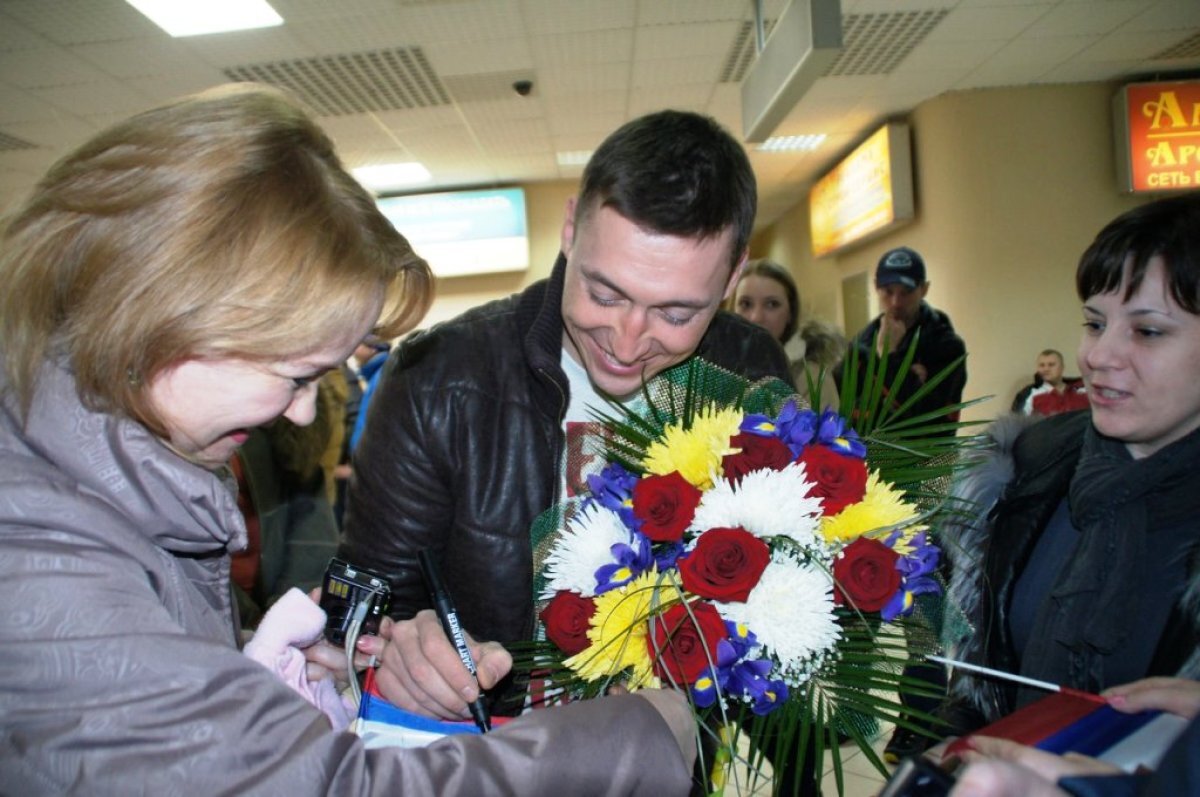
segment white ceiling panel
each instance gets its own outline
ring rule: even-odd
[[[635,11],[637,7],[635,0],[609,0],[601,3],[587,2],[564,2],[560,0],[521,0],[520,5],[526,28],[531,35],[560,34],[609,30],[616,28],[631,29],[637,24],[647,24],[637,18]]]
[[[0,85],[0,127],[10,124],[25,122],[42,122],[52,120],[61,114],[60,110],[52,104],[45,101],[29,91],[13,87]]]
[[[111,113],[126,116],[144,110],[150,103],[141,93],[117,81],[104,81],[34,89],[29,92],[46,102],[59,108],[68,113],[84,116],[96,114]]]
[[[931,43],[949,41],[971,41],[1001,39],[1007,40],[1019,35],[1048,12],[1045,6],[1015,5],[997,7],[993,6],[961,9],[950,15],[925,40]]]
[[[711,87],[705,84],[689,84],[670,87],[640,89],[631,97],[630,110],[631,117],[664,109],[671,109],[701,112],[705,111]]]
[[[410,28],[397,11],[375,17],[340,15],[333,17],[317,18],[288,25],[294,36],[315,55],[329,55],[345,52],[357,52],[407,46],[415,43]]]
[[[276,27],[214,35],[194,36],[183,40],[188,48],[207,63],[220,68],[292,59],[299,53],[309,53],[287,26]]]
[[[720,64],[710,57],[668,58],[652,60],[640,60],[634,64],[632,75],[632,84],[635,90],[685,84],[702,83],[710,90],[717,80]]]
[[[1048,10],[1025,34],[1033,37],[1079,34],[1103,34],[1111,31],[1134,18],[1148,8],[1145,0],[1090,0],[1086,2],[1067,2],[1061,3]]]
[[[96,68],[62,48],[43,47],[38,49],[16,50],[0,53],[0,75],[5,82],[16,87],[29,89],[91,82],[95,80]]]
[[[740,26],[737,22],[723,22],[699,23],[691,25],[659,25],[640,28],[636,31],[634,48],[637,58],[654,58],[666,55],[680,57],[706,55],[722,60],[733,43]]]
[[[279,28],[177,39],[167,36],[121,0],[0,0],[0,133],[31,142],[35,149],[0,152],[0,204],[5,204],[67,147],[134,110],[221,82],[226,67],[271,77],[262,64],[310,64],[333,72],[372,53],[405,61],[405,69],[378,69],[361,88],[335,82],[336,91],[386,95],[388,102],[323,102],[326,124],[348,166],[412,158],[423,161],[435,177],[427,188],[574,178],[580,167],[557,167],[555,152],[589,150],[633,115],[666,107],[692,108],[712,115],[741,136],[741,80],[753,57],[753,0],[273,0],[286,22]],[[843,76],[819,78],[779,125],[778,134],[826,133],[826,142],[814,153],[774,157],[752,154],[760,187],[761,223],[768,223],[840,152],[882,122],[948,90],[1060,82],[1117,81],[1141,74],[1200,75],[1200,51],[1169,61],[1151,60],[1167,48],[1200,35],[1200,0],[841,0],[843,15],[855,15]],[[421,102],[403,100],[401,82],[431,81]],[[762,0],[766,20],[777,19],[789,0]],[[517,98],[511,83],[521,77],[535,82],[530,97]],[[866,58],[884,45],[896,58]]]
[[[471,0],[467,2],[443,4],[416,5],[406,8],[404,19],[411,28],[411,36],[423,43],[435,43],[461,41],[472,42],[518,38],[526,33],[527,28],[517,0]]]
[[[70,51],[108,76],[120,79],[161,75],[165,73],[185,73],[201,71],[210,66],[189,49],[180,46],[176,40],[158,36],[148,36],[135,39],[74,45]]]
[[[1167,0],[1157,3],[1144,3],[1144,8],[1136,13],[1123,27],[1129,32],[1158,31],[1174,33],[1184,29],[1200,27],[1200,3],[1195,0]]]
[[[627,63],[633,58],[634,32],[631,28],[580,33],[570,33],[553,36],[543,36],[531,37],[532,58],[539,68],[557,68],[563,66]]]
[[[151,35],[167,36],[158,27],[122,0],[4,0],[2,14],[26,25],[55,44],[62,45],[107,41],[114,41]]]
[[[536,63],[527,39],[520,38],[471,43],[466,41],[436,43],[422,48],[439,76],[504,72],[517,70],[532,71]]]

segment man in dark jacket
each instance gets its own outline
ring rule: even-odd
[[[900,373],[906,355],[915,338],[917,342],[913,359],[897,390],[885,395],[893,408],[901,407],[932,378],[965,355],[965,344],[955,332],[948,316],[930,306],[925,300],[929,287],[924,260],[919,253],[909,247],[899,247],[884,253],[876,266],[875,285],[882,313],[858,334],[851,345],[858,348],[859,384],[863,383],[869,354],[873,349],[877,356],[886,356],[885,391],[889,390]],[[965,362],[960,362],[951,374],[898,416],[898,420],[921,416],[961,402],[966,379]],[[885,759],[893,764],[928,747],[929,740],[905,727],[898,726],[885,748]],[[935,686],[942,686],[943,678],[940,669],[926,665],[912,665],[905,670],[905,675],[926,681]],[[901,695],[902,702],[919,710],[932,711],[938,700]],[[958,421],[958,411],[953,411],[945,415],[945,422]],[[952,428],[943,432],[948,435],[955,434]]]
[[[486,304],[402,342],[386,366],[355,462],[341,553],[344,559],[385,573],[394,590],[393,608],[397,617],[416,616],[415,633],[368,640],[364,652],[380,655],[379,685],[386,698],[408,709],[440,716],[463,716],[477,689],[432,613],[416,560],[419,549],[431,548],[438,558],[464,627],[475,637],[502,643],[475,645],[479,688],[492,689],[512,664],[502,644],[532,638],[535,627],[531,525],[539,514],[567,496],[589,468],[588,455],[574,442],[590,420],[588,406],[604,408],[603,398],[635,399],[644,381],[697,355],[752,379],[774,376],[788,381],[788,361],[780,345],[761,329],[718,308],[734,288],[745,262],[756,206],[755,178],[741,145],[709,118],[670,110],[636,119],[609,136],[586,166],[578,199],[569,200],[561,236],[562,252],[549,277],[514,296]],[[417,686],[410,673],[418,672],[426,683]]]
[[[929,287],[924,260],[919,253],[907,247],[899,247],[884,253],[877,265],[875,277],[876,292],[882,312],[857,335],[851,345],[858,347],[860,370],[865,369],[867,357],[873,347],[879,357],[887,350],[885,385],[890,387],[915,336],[919,333],[914,359],[898,390],[887,397],[895,408],[901,406],[930,379],[966,353],[965,346],[946,314],[931,307],[925,300]],[[960,402],[967,376],[964,362],[949,376],[902,414],[901,419],[923,415]],[[946,415],[946,421],[957,421],[958,412]]]

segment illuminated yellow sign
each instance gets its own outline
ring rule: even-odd
[[[810,193],[809,204],[813,254],[821,256],[889,229],[913,217],[912,181],[909,137],[907,124],[889,123],[875,132],[815,184]]]

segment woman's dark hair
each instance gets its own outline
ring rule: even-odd
[[[584,171],[575,220],[580,225],[595,208],[610,207],[626,219],[646,229],[675,236],[705,238],[719,235],[732,226],[734,237],[730,260],[732,269],[746,249],[755,218],[757,197],[755,176],[742,145],[712,118],[694,113],[668,110],[646,115],[627,123],[610,135],[593,154]]]
[[[1152,259],[1157,256],[1163,260],[1171,295],[1180,307],[1195,315],[1200,315],[1200,192],[1191,192],[1145,204],[1120,215],[1102,229],[1082,256],[1077,269],[1076,282],[1078,296],[1083,302],[1093,296],[1118,290],[1128,273],[1124,300],[1128,300],[1139,288]]]
[[[800,299],[797,286],[793,277],[787,269],[774,261],[765,258],[751,261],[747,264],[739,280],[739,284],[748,277],[757,276],[772,279],[783,287],[788,303],[789,319],[780,336],[780,342],[786,344],[792,337],[796,331],[799,322],[800,310]],[[737,294],[735,288],[734,296],[735,304]]]

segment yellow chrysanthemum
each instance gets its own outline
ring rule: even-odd
[[[653,675],[652,664],[646,641],[648,621],[659,579],[658,573],[651,569],[621,588],[603,593],[595,598],[596,610],[591,620],[587,634],[592,643],[587,649],[565,660],[564,664],[589,682],[617,675],[628,669],[630,673],[624,685],[631,691],[644,687],[660,687],[659,679]],[[659,590],[660,609],[677,601],[677,597],[668,598],[671,590]]]
[[[887,483],[880,480],[877,473],[872,472],[868,476],[865,495],[862,501],[848,506],[835,516],[822,518],[820,532],[826,541],[847,543],[869,531],[896,525],[913,519],[918,513],[916,507],[902,500],[902,493]]]
[[[709,489],[712,485],[711,474],[721,474],[721,458],[738,450],[729,446],[729,438],[738,433],[743,414],[733,409],[700,411],[693,419],[692,427],[686,431],[678,424],[670,424],[664,431],[663,437],[649,446],[643,464],[648,474],[665,475],[677,470],[684,479],[701,490]]]

